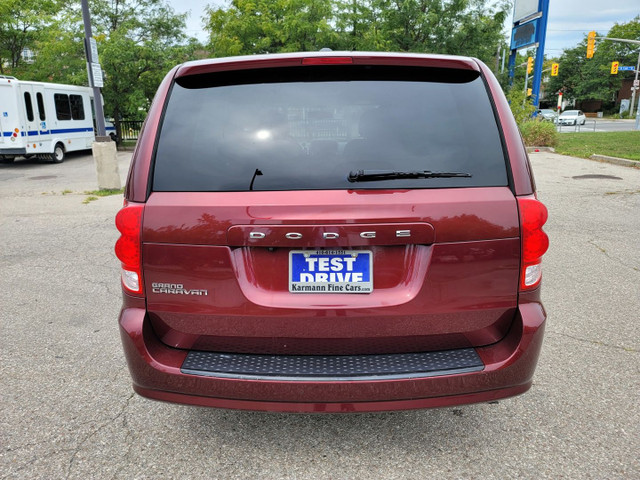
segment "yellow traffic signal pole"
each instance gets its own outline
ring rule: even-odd
[[[528,94],[528,85],[529,73],[531,73],[532,61],[532,57],[529,57],[527,63],[523,64],[527,66],[525,73],[524,95],[523,106],[524,107],[526,103],[526,101],[528,97],[527,92]]]
[[[634,84],[632,87],[632,97],[631,102],[630,113],[633,113],[634,105],[635,105],[636,93],[640,87],[638,85],[639,76],[640,68],[640,51],[638,57],[638,62],[635,71],[635,75]],[[594,32],[590,32],[589,37],[589,41],[591,37],[603,40],[607,40],[619,42],[635,44],[636,45],[640,45],[640,41],[636,40],[623,39],[610,37],[603,37],[591,35]],[[635,130],[640,130],[640,102],[638,102],[636,114]],[[587,54],[587,58],[591,58],[593,56],[593,52],[591,50],[591,56],[589,56],[590,51],[588,46]]]
[[[520,67],[525,66],[527,66],[527,70],[525,73],[525,80],[524,93],[523,108],[525,105],[528,97],[529,97],[528,93],[529,67],[529,63],[531,62],[526,62],[519,65]],[[551,68],[548,68],[541,71],[541,74],[547,72],[551,70]]]
[[[532,57],[529,57],[527,61],[519,65],[519,67],[521,67],[526,66],[525,77],[524,92],[523,107],[525,106],[528,96],[527,94],[528,90],[528,85],[529,75],[532,64]]]

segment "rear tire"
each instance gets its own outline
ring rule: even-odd
[[[51,161],[54,163],[61,163],[64,161],[65,157],[65,151],[63,145],[59,143],[55,145],[54,151],[51,155]]]

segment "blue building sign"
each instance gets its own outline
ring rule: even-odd
[[[539,18],[521,25],[515,26],[512,31],[511,50],[517,50],[534,44],[538,41],[537,37]]]

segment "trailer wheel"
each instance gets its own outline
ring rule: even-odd
[[[61,163],[64,161],[65,157],[65,151],[63,146],[60,142],[55,145],[54,151],[51,155],[51,159],[53,163]]]

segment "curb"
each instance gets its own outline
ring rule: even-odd
[[[586,159],[603,163],[607,163],[634,168],[640,168],[640,161],[631,160],[603,155],[595,154]],[[543,152],[556,153],[554,148],[550,147],[526,147],[527,153],[538,153]],[[583,157],[574,157],[577,158],[585,158]]]
[[[589,157],[590,160],[624,166],[635,168],[640,168],[640,162],[638,161],[631,160],[615,157],[594,154]]]
[[[533,153],[546,152],[555,153],[555,149],[552,147],[544,146],[538,147],[532,146],[534,147],[526,147],[527,154],[528,153]]]

